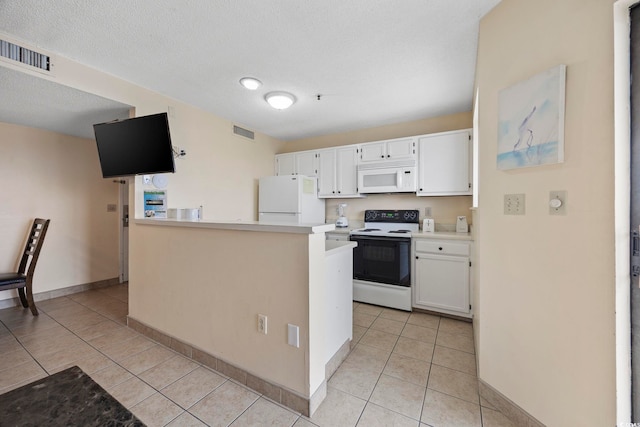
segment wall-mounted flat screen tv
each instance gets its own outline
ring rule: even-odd
[[[93,125],[102,172],[104,178],[171,172],[175,172],[175,168],[173,152],[169,129],[167,113],[151,115]]]

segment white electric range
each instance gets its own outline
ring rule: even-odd
[[[354,300],[377,305],[411,311],[411,233],[419,231],[419,212],[415,210],[365,210],[365,228],[350,231],[350,240],[358,242],[358,246],[354,249],[353,284]]]

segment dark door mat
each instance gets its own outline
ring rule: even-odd
[[[7,426],[145,426],[142,422],[99,385],[95,382],[78,367],[75,366],[55,374],[0,395],[0,425]]]

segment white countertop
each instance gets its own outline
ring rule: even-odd
[[[425,232],[420,231],[418,232],[411,233],[411,238],[434,239],[463,240],[471,241],[473,238],[471,233],[460,233],[447,231]],[[357,229],[352,227],[342,228],[335,227],[335,229],[327,232],[333,234],[349,234],[351,231]]]
[[[431,239],[454,240],[464,240],[469,241],[474,240],[471,233],[444,232],[437,232],[419,232],[411,233],[411,238],[424,239]]]
[[[310,234],[329,232],[335,229],[335,224],[299,224],[277,223],[271,223],[255,221],[219,221],[195,220],[187,220],[148,218],[134,218],[134,224],[176,227],[183,227],[232,230],[247,231],[270,232],[287,233]]]

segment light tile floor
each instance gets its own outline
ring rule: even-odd
[[[354,302],[354,327],[351,353],[328,382],[327,397],[312,418],[307,418],[273,402],[258,393],[147,338],[126,327],[128,290],[125,284],[39,302],[40,315],[34,318],[28,309],[18,307],[0,310],[0,394],[76,364],[149,426],[315,426],[412,426],[416,427],[465,426],[500,427],[513,425],[504,416],[479,397],[474,352],[472,324],[421,313],[410,313]]]

